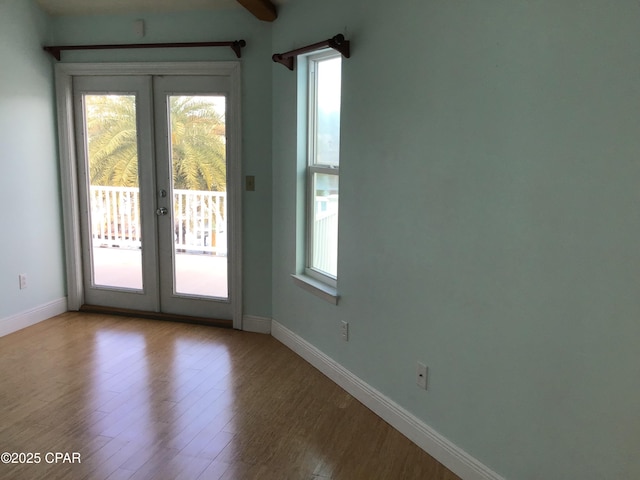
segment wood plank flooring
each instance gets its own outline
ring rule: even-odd
[[[286,479],[385,480],[460,480],[322,374],[270,336],[204,326],[84,313],[67,313],[0,339],[0,452],[40,453],[39,464],[0,464],[0,479],[127,479],[280,480]],[[55,453],[80,453],[80,463],[55,462]]]

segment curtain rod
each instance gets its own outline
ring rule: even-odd
[[[132,44],[93,45],[48,46],[42,48],[60,61],[61,57],[61,52],[67,50],[92,50],[115,49],[137,49],[160,48],[178,48],[201,47],[231,47],[238,58],[241,58],[241,49],[246,46],[246,40],[235,40],[237,41],[215,42],[199,42],[177,43],[154,43]]]
[[[275,54],[272,56],[272,60],[285,66],[290,70],[294,71],[294,58],[299,55],[329,47],[334,49],[341,53],[346,58],[350,58],[350,42],[346,40],[342,34],[338,34],[330,39],[316,43],[281,54]]]

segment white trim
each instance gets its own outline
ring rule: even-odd
[[[243,315],[242,330],[255,333],[267,334],[271,334],[271,326],[272,322],[271,318],[248,315]]]
[[[276,321],[272,320],[271,335],[299,355],[344,389],[380,417],[426,452],[463,479],[468,480],[506,480],[447,439],[402,407],[372,387],[311,344]]]
[[[71,72],[56,65],[55,75],[56,83],[57,119],[59,138],[59,158],[62,198],[62,208],[68,303],[68,309],[76,311],[84,303],[83,278],[81,259],[80,221],[77,173],[74,134],[72,82]]]
[[[297,285],[312,294],[334,305],[338,305],[339,296],[337,292],[337,289],[321,281],[307,275],[299,274],[301,275],[291,274],[291,276]]]
[[[39,306],[32,309],[0,320],[0,337],[7,335],[33,325],[50,318],[61,314],[67,312],[67,298],[65,297]]]
[[[241,104],[242,100],[241,83],[241,64],[237,62],[220,62],[220,65],[225,65],[231,78],[231,96],[236,100],[231,103],[232,113],[229,118],[230,124],[230,131],[237,132],[232,139],[233,144],[229,146],[234,153],[234,158],[238,161],[227,164],[229,181],[237,186],[229,191],[232,196],[229,201],[233,208],[229,213],[229,242],[237,247],[231,249],[230,262],[231,262],[230,285],[233,320],[233,328],[242,329],[243,307],[243,283],[242,279],[243,265],[243,230],[242,226],[243,210],[243,189],[241,188],[243,175],[242,132]]]
[[[238,160],[228,165],[228,178],[230,183],[240,186],[242,177],[241,126],[241,67],[239,61],[219,62],[89,63],[57,63],[55,67],[60,168],[67,281],[68,305],[70,310],[78,310],[84,302],[83,277],[82,273],[79,210],[74,134],[72,83],[73,76],[111,75],[222,75],[231,77],[231,95],[237,100],[232,103],[233,113],[230,118],[237,128],[230,148],[234,149],[234,157]],[[242,328],[242,237],[242,189],[237,187],[229,203],[233,208],[229,212],[229,244],[238,246],[230,251],[230,280],[233,327],[238,329]]]

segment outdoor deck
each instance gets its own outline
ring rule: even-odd
[[[183,293],[222,298],[226,298],[228,290],[227,269],[227,256],[215,256],[217,255],[188,252],[190,253],[176,253],[176,289],[178,293]],[[141,251],[137,249],[113,248],[97,248],[93,249],[95,283],[99,285],[116,286],[134,289],[142,289],[141,258]]]

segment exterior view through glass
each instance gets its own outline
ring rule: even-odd
[[[225,96],[168,96],[172,182],[172,206],[174,243],[173,260],[174,294],[223,298],[228,298],[226,158]],[[87,95],[84,102],[91,238],[90,242],[92,258],[92,285],[124,289],[143,290],[142,255],[136,109],[135,95]]]
[[[308,264],[311,270],[333,279],[337,278],[339,178],[340,124],[341,89],[341,56],[332,54],[329,56],[323,55],[310,61],[310,92],[311,96],[310,113],[310,137],[311,141],[309,169],[310,197],[311,204],[309,209],[310,223],[309,227],[310,235],[309,240]]]
[[[174,292],[178,294],[228,298],[227,219],[225,96],[168,96],[170,132],[173,199],[174,250]]]
[[[84,107],[88,168],[91,260],[92,284],[101,286],[141,290],[143,286],[141,247],[140,210],[136,116],[136,99],[134,95],[84,95]]]

